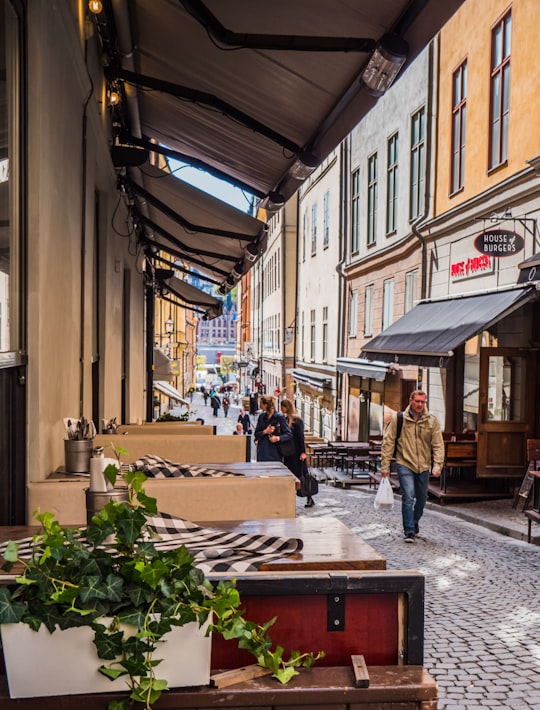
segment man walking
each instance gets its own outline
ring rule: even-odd
[[[390,461],[395,456],[402,499],[402,516],[404,531],[404,542],[414,543],[415,536],[419,531],[419,521],[422,516],[428,494],[428,486],[430,474],[439,478],[444,461],[445,449],[440,426],[435,416],[429,413],[426,406],[427,396],[422,390],[416,390],[411,393],[408,406],[403,413],[399,413],[393,416],[384,435],[381,454],[381,475],[387,478],[390,474]]]

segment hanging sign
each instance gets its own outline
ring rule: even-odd
[[[495,257],[501,257],[510,256],[521,252],[524,248],[524,238],[515,232],[507,230],[497,229],[490,229],[482,232],[475,238],[474,243],[476,250],[483,254]]]

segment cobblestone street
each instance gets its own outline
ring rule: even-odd
[[[334,515],[386,557],[388,569],[416,569],[426,575],[425,666],[439,683],[439,707],[448,710],[471,708],[540,709],[540,549],[433,510],[427,510],[421,522],[420,536],[413,545],[403,544],[399,497],[391,513],[377,512],[373,507],[373,494],[366,491],[348,490],[321,485],[315,508],[304,510],[302,498],[298,503],[297,515]]]
[[[392,512],[378,512],[373,508],[374,492],[367,489],[346,489],[320,484],[315,507],[304,509],[304,499],[297,498],[297,515],[335,516],[387,558],[387,569],[415,569],[426,575],[425,641],[424,664],[439,684],[439,708],[446,710],[498,708],[508,710],[540,710],[540,547],[522,542],[452,516],[439,507],[426,509],[420,525],[420,535],[412,546],[403,544],[399,496]],[[232,433],[239,409],[232,406],[227,419],[221,415],[215,420],[196,395],[194,403],[195,416],[203,416],[207,423],[216,423],[218,433]]]

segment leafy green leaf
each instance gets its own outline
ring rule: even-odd
[[[18,558],[18,544],[12,540],[7,543],[6,549],[3,555],[4,559],[9,562],[16,562]]]
[[[0,587],[0,624],[11,623],[16,623],[21,620],[25,611],[25,605],[21,602],[13,602],[10,591],[4,587]]]

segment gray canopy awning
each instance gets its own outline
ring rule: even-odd
[[[377,101],[360,80],[378,42],[387,34],[404,40],[408,46],[406,65],[410,64],[460,6],[464,0],[361,0],[278,0],[262,3],[251,0],[131,0],[112,3],[114,20],[108,28],[114,57],[107,65],[108,79],[124,82],[132,116],[121,138],[127,143],[163,146],[185,157],[187,162],[211,169],[260,198],[277,191],[287,200],[303,180],[291,168],[304,150],[322,162]]]
[[[246,247],[250,244],[262,244],[266,231],[265,224],[249,215],[177,178],[169,173],[146,164],[142,170],[134,170],[128,182],[140,205],[139,211],[149,243],[173,255],[193,264],[197,271],[222,282],[237,263],[244,259]],[[246,261],[245,268],[250,262]]]
[[[382,362],[371,361],[361,358],[337,358],[336,365],[337,371],[342,373],[379,380],[384,380],[389,368],[388,363]]]
[[[185,281],[173,276],[173,277],[160,280],[160,287],[164,290],[166,290],[186,303],[205,310],[209,319],[222,315],[223,302],[204,291],[199,289]]]
[[[188,408],[190,408],[190,403],[182,397],[180,393],[171,385],[167,382],[163,381],[154,381],[153,385],[154,389],[160,392],[166,396],[170,399],[184,405]]]
[[[362,352],[366,359],[392,363],[445,367],[457,347],[482,330],[487,330],[496,323],[537,296],[536,290],[529,287],[420,303],[364,346]]]

